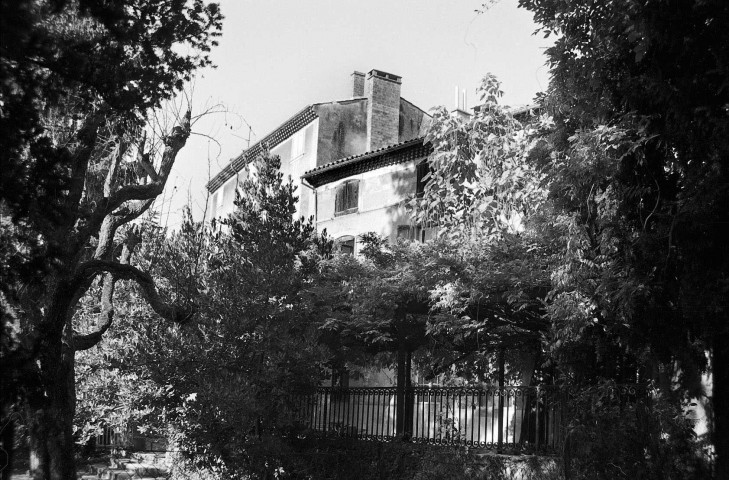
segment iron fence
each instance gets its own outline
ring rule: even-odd
[[[318,431],[348,437],[372,440],[389,440],[396,437],[397,388],[393,387],[369,387],[361,388],[319,387],[314,395],[300,396],[295,398],[296,416],[306,427]]]
[[[101,427],[100,432],[92,437],[94,446],[100,449],[113,449],[126,447],[130,442],[130,434],[128,430],[121,429],[118,427],[114,427],[105,425]]]
[[[557,452],[562,445],[569,417],[568,408],[571,391],[563,387],[553,386],[507,386],[478,388],[466,387],[411,387],[399,392],[396,387],[349,388],[335,387],[319,387],[314,395],[296,397],[296,416],[303,425],[313,430],[327,434],[360,439],[385,441],[400,438],[419,443],[450,445],[465,445],[505,452],[544,453]],[[635,388],[624,391],[634,396]],[[405,419],[398,423],[398,411]],[[399,398],[405,403],[398,409]]]

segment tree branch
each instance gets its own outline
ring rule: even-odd
[[[102,293],[102,310],[100,316],[102,320],[102,324],[96,331],[86,334],[76,334],[73,338],[73,346],[76,351],[86,350],[94,346],[100,342],[104,333],[108,330],[112,323],[113,317],[115,312],[113,306],[113,296],[116,280],[112,274],[105,274],[104,283]]]
[[[175,127],[170,135],[165,138],[165,149],[163,154],[159,173],[155,171],[149,159],[149,154],[143,152],[146,144],[146,133],[143,137],[138,152],[137,159],[152,180],[151,183],[140,185],[127,185],[113,193],[105,189],[102,205],[92,217],[88,227],[92,230],[98,230],[98,236],[99,240],[94,255],[95,259],[106,260],[113,248],[113,241],[118,228],[143,214],[152,204],[157,196],[161,194],[178,153],[185,144],[190,132],[190,113],[189,109],[182,124]]]
[[[139,163],[153,182],[159,182],[159,177],[151,161],[149,152],[145,153],[146,139],[146,131],[145,131],[140,145],[138,148],[137,162]]]
[[[140,288],[143,296],[157,314],[170,321],[183,323],[190,319],[195,312],[190,309],[169,305],[160,298],[153,279],[150,274],[130,265],[111,261],[94,259],[81,264],[78,269],[73,283],[80,285],[103,272],[110,273],[118,280],[130,280],[136,282]]]
[[[116,192],[108,199],[105,210],[105,214],[110,214],[124,203],[131,200],[147,200],[156,198],[162,192],[179,150],[184,146],[190,134],[190,122],[191,112],[188,110],[181,125],[175,126],[171,134],[164,139],[165,146],[159,170],[156,174],[156,178],[150,175],[152,182],[144,185],[127,185],[123,187]],[[147,159],[146,163],[150,163]]]
[[[101,301],[102,303],[102,311],[100,315],[102,323],[98,330],[87,334],[78,334],[74,335],[73,342],[74,349],[77,351],[89,349],[100,342],[104,333],[108,330],[112,323],[115,312],[113,305],[113,299],[115,284],[118,278],[110,273],[105,275]],[[133,228],[128,232],[120,260],[120,264],[129,264],[133,250],[141,240],[140,235]]]

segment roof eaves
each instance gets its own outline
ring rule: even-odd
[[[281,124],[262,139],[233,159],[216,175],[206,184],[207,190],[211,192],[217,189],[238,172],[248,163],[266,148],[273,148],[287,139],[302,127],[308,124],[318,117],[315,107],[315,105],[308,105]]]
[[[355,173],[359,173],[418,158],[427,157],[431,150],[430,145],[425,142],[425,137],[420,137],[362,154],[343,158],[311,170],[302,174],[302,179],[312,186],[317,187]]]
[[[376,156],[393,152],[424,141],[425,137],[417,137],[417,138],[409,140],[403,142],[360,154],[354,155],[336,160],[303,173],[302,178],[308,178],[316,174],[333,169],[338,168]]]

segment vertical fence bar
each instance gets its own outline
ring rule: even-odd
[[[540,443],[540,388],[537,386],[535,396],[535,443],[534,447],[535,453],[539,453]]]
[[[322,429],[325,434],[327,432],[328,414],[328,401],[327,403],[328,392],[327,390],[323,390],[322,395],[323,402]]]
[[[375,406],[376,412],[374,417],[375,425],[375,439],[379,439],[380,437],[380,391],[377,389],[375,389]]]
[[[481,429],[482,397],[483,392],[480,388],[477,393],[478,397],[477,407],[478,411],[477,430],[477,438],[476,436],[477,445],[481,445]]]

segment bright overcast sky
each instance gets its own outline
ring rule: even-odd
[[[484,74],[491,71],[502,81],[506,105],[523,105],[531,102],[535,94],[547,88],[549,70],[545,65],[544,50],[552,41],[533,34],[536,28],[529,13],[516,7],[516,0],[502,0],[482,14],[474,13],[483,1],[459,0],[222,0],[221,7],[225,17],[220,45],[212,51],[217,69],[200,72],[194,86],[193,114],[201,112],[205,104],[222,103],[230,113],[209,116],[195,125],[191,139],[178,157],[162,201],[158,203],[163,222],[174,228],[178,225],[182,208],[190,201],[196,219],[201,218],[205,197],[205,183],[247,146],[250,124],[252,144],[309,103],[351,98],[351,73],[355,70],[366,72],[374,68],[402,76],[402,96],[427,111],[438,104],[454,108],[454,90],[456,86],[467,91],[469,108],[476,102],[475,90]]]

